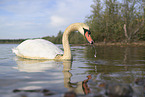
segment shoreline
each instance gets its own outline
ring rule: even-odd
[[[122,43],[118,42],[116,43],[95,43],[96,46],[102,46],[100,45],[105,46],[145,46],[145,42],[136,42],[126,43]]]
[[[117,42],[114,43],[110,42],[105,43],[103,42],[98,42],[93,44],[96,46],[122,46],[120,47],[129,46],[145,46],[145,41],[142,41],[138,42],[133,42],[129,43]],[[80,46],[91,45],[88,43],[84,44],[70,44],[73,46],[77,46],[82,45]]]

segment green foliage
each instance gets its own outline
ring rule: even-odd
[[[89,25],[92,32],[92,36],[95,41],[102,41],[121,42],[127,42],[138,39],[139,40],[145,37],[143,37],[141,38],[140,36],[145,34],[145,25],[144,21],[145,17],[145,2],[144,2],[141,0],[121,0],[123,1],[117,0],[103,0],[105,1],[99,0],[94,0],[94,4],[92,6],[91,4],[92,10],[92,14],[88,17],[87,18],[86,23]]]

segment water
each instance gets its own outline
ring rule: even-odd
[[[74,91],[80,97],[95,97],[93,96],[102,97],[109,97],[106,91],[110,91],[106,88],[106,85],[114,87],[117,83],[118,87],[121,83],[121,87],[125,85],[126,86],[130,86],[132,90],[131,92],[132,97],[143,97],[145,93],[145,79],[144,81],[145,75],[145,47],[115,47],[107,46],[105,47],[101,46],[95,47],[95,51],[91,46],[71,46],[72,53],[73,57],[73,61],[59,61],[37,60],[30,60],[19,58],[14,55],[11,50],[12,48],[17,46],[17,44],[0,44],[0,97],[47,97],[45,96],[54,97],[63,97],[64,94],[69,91]],[[56,45],[59,47],[62,49],[62,45]],[[44,90],[51,91],[49,92],[43,92]],[[96,57],[93,57],[95,53]],[[119,93],[122,91],[120,89]]]

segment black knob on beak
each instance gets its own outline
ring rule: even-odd
[[[91,41],[91,44],[94,44],[94,41]]]

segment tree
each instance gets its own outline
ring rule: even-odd
[[[136,39],[141,39],[143,38],[139,38],[143,35],[145,36],[145,27],[144,29],[145,21],[144,23],[145,16],[145,2],[144,4],[143,0],[122,0],[124,1],[118,0],[94,0],[94,3],[95,4],[91,5],[92,10],[92,14],[88,17],[87,18],[86,22],[90,27],[91,30],[93,34],[93,39],[95,39],[95,41],[103,41],[105,40],[113,42],[119,42],[117,41],[124,42],[128,42],[132,41]]]
[[[105,9],[103,16],[104,17],[104,21],[105,25],[103,26],[105,26],[106,38],[108,41],[119,41],[120,39],[121,37],[122,39],[121,30],[122,32],[121,24],[122,26],[121,17],[120,19],[121,15],[119,10],[120,8],[120,4],[121,3],[117,2],[117,0],[106,0],[105,3],[106,8]]]
[[[124,24],[124,34],[126,38],[126,42],[129,42],[133,40],[135,36],[139,33],[139,31],[144,25],[144,18],[143,13],[144,15],[144,11],[143,7],[139,7],[142,6],[142,2],[140,0],[140,2],[137,0],[124,0],[123,4],[122,5],[122,10],[121,10],[122,12]]]
[[[99,37],[102,37],[104,33],[101,33],[104,31],[102,31],[104,27],[103,28],[102,22],[103,24],[102,19],[104,19],[100,16],[102,16],[102,12],[103,6],[102,8],[101,1],[99,0],[94,0],[94,5],[91,5],[91,7],[93,10],[92,11],[92,15],[91,15],[88,17],[87,18],[86,22],[89,26],[91,30],[92,34],[93,32],[92,37],[93,39],[98,41],[102,41],[102,38]]]
[[[62,33],[61,29],[57,35],[57,37],[55,37],[55,43],[58,44],[62,44],[62,39],[63,31]]]

